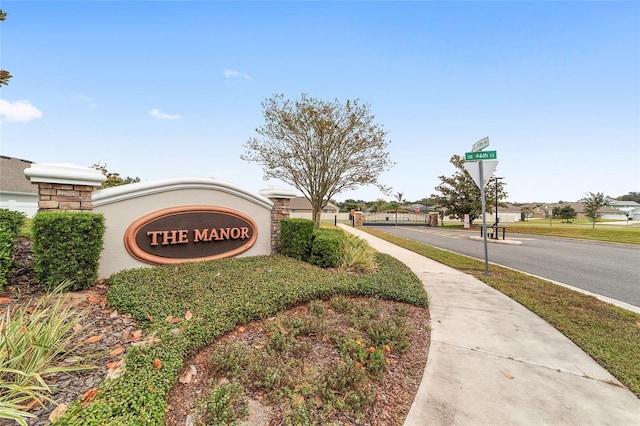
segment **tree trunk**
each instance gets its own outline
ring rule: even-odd
[[[321,210],[314,206],[312,208],[312,218],[316,229],[320,227],[321,215]]]

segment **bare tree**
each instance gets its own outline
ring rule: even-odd
[[[320,213],[329,200],[341,192],[369,184],[374,185],[384,192],[390,190],[378,182],[378,174],[391,168],[394,164],[385,150],[389,143],[385,138],[387,133],[375,122],[367,104],[360,104],[358,100],[347,100],[344,104],[336,100],[328,102],[302,94],[300,100],[292,101],[279,94],[265,100],[262,104],[265,123],[255,130],[263,139],[250,138],[245,145],[246,151],[240,158],[262,165],[264,179],[278,179],[291,185],[303,193],[312,205],[312,216],[316,227],[320,226]]]

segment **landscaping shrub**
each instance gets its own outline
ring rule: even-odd
[[[0,209],[0,225],[10,232],[11,232],[13,239],[17,236],[25,222],[26,218],[25,214],[21,212],[8,210],[9,209]]]
[[[281,219],[280,252],[284,255],[296,259],[305,261],[309,260],[314,229],[314,224],[312,220],[297,218]]]
[[[341,246],[339,264],[341,268],[358,272],[370,272],[374,270],[376,266],[374,258],[374,252],[369,245],[367,241],[354,235],[346,235],[344,240]]]
[[[14,239],[12,233],[1,224],[0,225],[0,290],[2,290],[6,284],[8,284],[10,280],[10,274],[13,263],[13,257],[12,259],[14,244]]]
[[[345,238],[345,234],[341,230],[325,229],[316,229],[313,234],[310,255],[308,261],[312,264],[322,268],[337,267],[340,260],[340,249],[342,242]]]
[[[43,289],[50,290],[62,281],[69,280],[73,282],[71,290],[84,289],[94,283],[97,278],[98,262],[103,245],[104,225],[104,217],[100,214],[69,212],[41,212],[36,215],[32,222],[34,265],[37,280]]]
[[[65,290],[67,284],[63,283],[32,306],[15,306],[6,308],[0,318],[0,419],[11,419],[23,426],[27,425],[25,418],[35,417],[25,409],[29,402],[35,401],[42,406],[46,402],[53,402],[51,396],[52,390],[45,380],[49,374],[74,371],[90,368],[78,364],[66,367],[59,365],[73,345],[73,340],[79,331],[77,327],[86,315],[86,311],[77,312],[66,306],[59,294]]]

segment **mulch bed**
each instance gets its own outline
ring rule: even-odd
[[[117,370],[129,346],[144,340],[142,332],[128,314],[121,314],[108,306],[106,300],[108,284],[101,280],[89,288],[81,291],[65,293],[65,301],[75,309],[84,311],[83,327],[77,338],[79,342],[88,342],[80,346],[77,355],[89,357],[90,362],[96,369],[56,374],[46,378],[54,390],[52,397],[58,404],[71,405],[74,401],[84,398],[103,382],[107,376]],[[429,343],[428,310],[409,306],[410,320],[414,325],[415,331],[411,338],[411,350],[395,359],[382,381],[377,386],[377,400],[365,419],[350,421],[346,420],[339,424],[378,425],[401,425],[408,412],[420,382],[426,363]],[[185,361],[182,376],[188,371],[196,372],[188,383],[176,382],[169,396],[169,410],[165,419],[165,426],[189,425],[193,420],[193,413],[196,399],[207,392],[208,383],[211,376],[206,365],[209,355],[220,342],[235,339],[246,339],[260,330],[262,326],[259,322],[244,326],[244,333],[233,332],[195,354]],[[26,306],[44,295],[36,283],[29,239],[22,239],[15,244],[15,269],[10,283],[0,294],[0,299],[10,299],[9,303],[0,304],[0,313],[10,306],[18,305]],[[249,416],[243,425],[279,425],[278,409],[266,407],[254,399],[250,405]],[[48,403],[43,407],[35,406],[29,411],[37,417],[28,421],[29,425],[37,426],[50,424],[56,405]],[[299,314],[304,307],[300,307],[290,311],[291,316]],[[387,308],[395,302],[380,301]],[[72,363],[77,361],[70,357],[65,362]],[[317,362],[327,362],[320,357]],[[12,423],[0,422],[4,426]]]

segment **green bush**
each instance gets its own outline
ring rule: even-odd
[[[340,248],[342,243],[345,238],[345,234],[341,230],[325,229],[316,229],[313,234],[313,238],[312,242],[310,255],[308,261],[312,264],[322,268],[337,267],[340,260]]]
[[[73,281],[72,290],[85,288],[93,284],[97,278],[98,262],[103,245],[104,225],[104,217],[100,214],[69,212],[41,212],[36,215],[32,222],[34,265],[37,280],[44,289],[51,290],[61,282],[68,280]]]
[[[370,272],[374,270],[376,266],[374,256],[374,252],[369,245],[367,241],[354,235],[347,235],[341,245],[339,264],[341,268],[358,272]]]
[[[1,224],[0,225],[0,290],[2,290],[6,284],[8,284],[10,280],[10,272],[13,265],[13,259],[12,257],[14,245],[14,239],[12,233]]]
[[[312,220],[297,218],[287,218],[281,220],[280,249],[281,254],[299,260],[306,261],[309,259],[314,229],[314,224]]]
[[[25,222],[26,218],[25,214],[21,212],[8,210],[9,209],[0,209],[0,225],[12,233],[12,238],[14,238],[19,234],[21,229]]]

